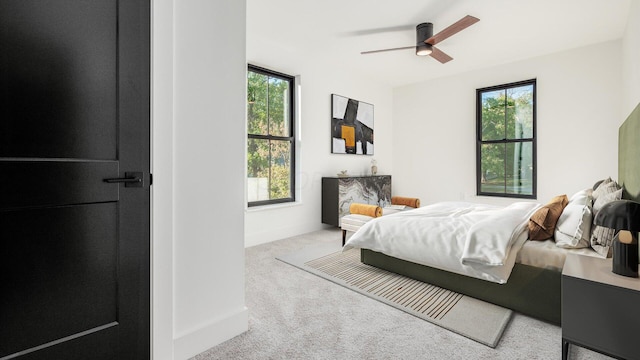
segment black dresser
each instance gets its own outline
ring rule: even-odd
[[[341,217],[349,214],[349,208],[352,203],[360,203],[377,205],[383,207],[387,206],[391,204],[391,175],[375,175],[371,176],[328,177],[322,177],[322,223],[340,227],[339,221]]]

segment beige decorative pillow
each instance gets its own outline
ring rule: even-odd
[[[545,240],[553,237],[556,225],[557,222],[563,210],[567,205],[569,201],[566,195],[560,195],[555,197],[548,203],[536,211],[531,217],[528,225],[529,233],[529,240]]]
[[[595,202],[595,200],[596,200],[602,195],[608,194],[620,189],[620,186],[614,181],[610,178],[606,178],[596,189],[593,190],[592,196]]]
[[[600,226],[596,226],[592,232],[591,237],[591,247],[601,256],[605,258],[611,257],[611,253],[610,251],[612,240],[615,235],[615,229],[608,228]]]
[[[610,188],[609,192],[602,194],[594,201],[593,206],[594,220],[595,216],[605,204],[615,200],[620,200],[622,195],[622,189],[618,187],[619,188]]]
[[[591,246],[597,253],[603,257],[610,257],[610,248],[612,240],[615,235],[615,229],[595,225],[592,231],[590,240]],[[594,218],[598,211],[606,204],[612,201],[621,199],[622,195],[622,189],[615,190],[616,191],[599,196],[597,200],[595,201],[593,206]]]

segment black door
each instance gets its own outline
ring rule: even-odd
[[[0,0],[0,359],[142,359],[150,357],[150,225],[149,56],[150,6],[148,0]]]

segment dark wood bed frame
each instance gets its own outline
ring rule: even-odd
[[[372,250],[361,249],[361,261],[366,264],[403,275],[511,309],[520,313],[555,324],[560,325],[561,321],[561,272],[516,263],[507,283],[502,285],[398,259]],[[640,104],[620,127],[619,131],[618,182],[624,189],[623,198],[640,202],[640,152],[640,144],[637,140],[637,136],[640,132]]]
[[[561,272],[549,270],[516,263],[506,284],[499,284],[406,261],[367,249],[361,249],[361,261],[366,264],[400,274],[418,280],[502,306],[536,318],[560,325],[561,315],[561,299],[560,295],[561,283]]]

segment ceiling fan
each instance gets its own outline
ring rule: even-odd
[[[416,26],[416,45],[403,47],[385,49],[368,51],[361,52],[361,54],[368,54],[391,51],[410,49],[415,49],[417,56],[425,56],[429,55],[438,61],[443,64],[454,59],[434,46],[434,45],[463,30],[479,21],[479,19],[473,16],[467,15],[433,36],[433,24],[428,22],[420,24]]]

